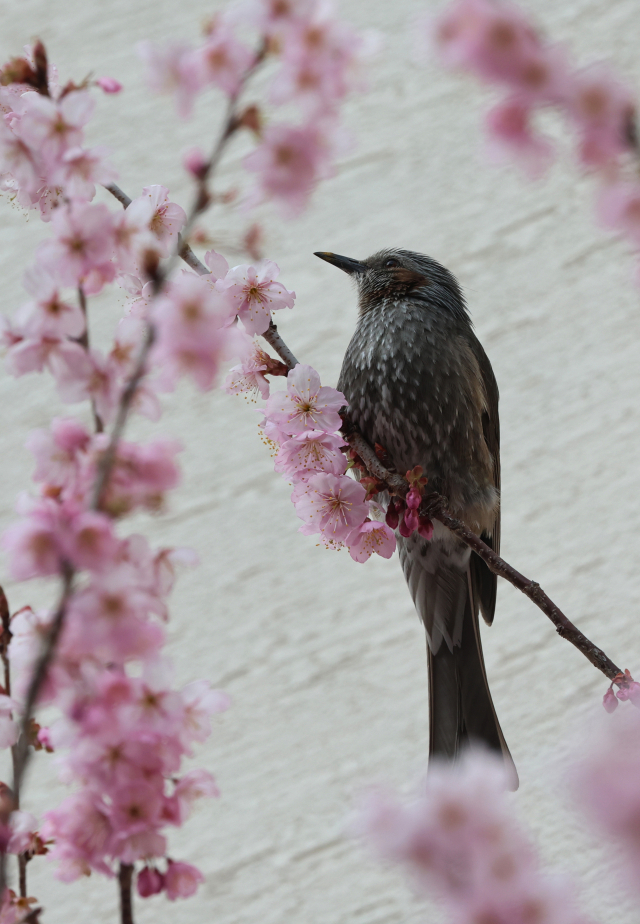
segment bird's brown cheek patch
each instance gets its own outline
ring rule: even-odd
[[[429,278],[423,274],[403,267],[399,267],[393,271],[394,282],[398,289],[405,292],[409,292],[414,289],[426,286],[430,283]]]

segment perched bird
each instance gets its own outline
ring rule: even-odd
[[[384,250],[362,261],[322,251],[315,255],[348,273],[358,285],[359,315],[356,329],[345,355],[338,385],[348,401],[350,417],[370,444],[383,446],[393,467],[402,475],[419,464],[428,479],[427,490],[445,495],[450,510],[498,553],[500,540],[500,480],[498,390],[490,362],[475,334],[456,277],[430,257],[403,250]],[[437,521],[429,542],[416,533],[409,538],[398,537],[399,556],[413,601],[426,630],[429,674],[430,754],[452,759],[471,741],[481,742],[503,755],[518,780],[489,692],[480,638],[478,613],[491,625],[494,615],[498,581],[478,555]]]

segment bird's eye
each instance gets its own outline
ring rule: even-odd
[[[398,260],[394,258],[390,258],[384,263],[385,268],[389,268],[401,266]]]

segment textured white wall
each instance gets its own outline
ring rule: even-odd
[[[639,313],[629,253],[592,224],[592,184],[563,163],[538,185],[482,164],[480,114],[489,97],[465,80],[414,66],[407,51],[409,20],[422,6],[408,0],[347,0],[342,11],[355,25],[381,29],[388,45],[373,71],[371,91],[346,107],[357,144],[300,221],[286,224],[266,209],[267,253],[280,264],[284,282],[298,293],[297,307],[277,320],[293,350],[333,385],[355,322],[355,303],[346,277],[310,255],[323,248],[360,258],[386,245],[427,252],[457,273],[500,384],[503,450],[503,551],[508,560],[539,581],[592,638],[633,671],[640,659],[637,525],[640,520]],[[381,868],[340,832],[354,794],[371,779],[405,785],[424,769],[427,746],[425,641],[395,559],[358,565],[301,537],[286,485],[273,473],[250,407],[221,393],[202,396],[185,386],[167,400],[161,431],[183,439],[185,480],[164,517],[135,524],[159,544],[188,544],[198,549],[203,566],[182,578],[173,599],[170,648],[180,682],[206,676],[233,695],[234,707],[219,721],[196,761],[216,772],[223,794],[172,837],[174,856],[198,863],[207,878],[196,899],[171,905],[162,897],[136,903],[139,922],[358,922],[370,924],[439,920],[439,911],[414,900],[398,872]],[[489,675],[499,715],[519,770],[522,787],[513,801],[537,837],[548,864],[576,875],[585,909],[601,920],[632,921],[631,905],[615,890],[606,860],[563,804],[561,769],[572,735],[596,709],[606,683],[524,598],[503,584],[494,627],[483,634]],[[101,98],[90,140],[111,145],[123,188],[135,196],[146,183],[164,183],[180,203],[189,200],[177,153],[190,143],[209,144],[221,111],[211,96],[198,107],[193,122],[176,124],[169,101],[148,98],[133,45],[141,39],[196,38],[198,24],[213,8],[202,1],[3,0],[0,58],[14,55],[36,34],[45,41],[65,80],[92,71],[121,79],[127,90],[121,98]],[[526,7],[583,62],[605,57],[638,83],[637,0],[529,0]],[[23,444],[27,433],[62,409],[47,378],[3,378],[0,517],[4,526],[33,466]],[[46,924],[115,921],[116,888],[96,877],[69,887],[56,882],[46,861],[30,866],[31,889],[46,907]],[[45,228],[0,200],[1,311],[10,312],[24,300],[20,276]],[[51,758],[38,757],[29,776],[27,806],[38,812],[63,796]],[[105,342],[121,307],[112,296],[94,300],[90,329],[95,343]],[[12,606],[51,601],[52,586],[6,586]],[[240,145],[225,161],[221,183],[240,180]],[[212,213],[205,222],[212,233],[225,237],[226,215]],[[154,428],[136,423],[139,435]]]

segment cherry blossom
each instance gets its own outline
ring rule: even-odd
[[[295,293],[286,289],[277,279],[280,271],[277,265],[269,260],[257,267],[246,265],[236,266],[228,272],[224,280],[225,292],[230,304],[238,315],[248,333],[253,335],[265,333],[269,325],[272,311],[284,308],[293,308]]]
[[[161,48],[148,41],[138,43],[137,52],[147,66],[147,81],[156,92],[165,93],[173,93],[179,115],[184,118],[190,115],[194,100],[203,85],[201,63],[191,47],[185,44],[174,42]]]
[[[531,124],[532,108],[531,104],[517,97],[510,97],[489,110],[486,116],[486,125],[490,141],[489,146],[489,155],[497,161],[503,161],[506,156],[516,158],[532,178],[537,178],[546,170],[553,160],[554,147],[548,139],[534,131]]]
[[[84,127],[91,117],[94,107],[94,103],[89,93],[83,90],[77,90],[67,94],[58,102],[34,92],[27,92],[22,95],[15,111],[17,117],[11,120],[11,127],[15,134],[32,149],[38,151],[46,163],[60,158],[65,151],[82,143]]]
[[[178,235],[186,221],[186,214],[180,206],[169,201],[169,189],[159,185],[152,185],[144,188],[141,196],[133,200],[127,208],[128,220],[138,226],[142,225],[153,233],[160,256],[168,256],[176,247]]]
[[[287,391],[274,394],[268,399],[264,415],[283,431],[291,436],[311,430],[318,430],[333,433],[343,425],[338,411],[347,404],[345,397],[335,389],[321,385],[318,373],[310,365],[298,364],[287,376]]]
[[[296,435],[282,443],[276,456],[274,467],[276,471],[288,476],[295,481],[305,480],[319,472],[341,475],[347,470],[347,460],[345,454],[339,450],[348,444],[339,436],[320,430],[310,430]]]
[[[468,921],[524,922],[532,919],[549,924],[575,924],[582,919],[576,908],[573,890],[564,877],[543,871],[526,835],[515,820],[505,792],[510,785],[509,772],[500,758],[484,752],[470,751],[456,764],[443,763],[432,765],[425,785],[411,802],[402,804],[395,795],[378,790],[363,799],[353,823],[354,832],[367,839],[381,857],[403,865],[418,892],[433,894],[445,902],[455,920]]]
[[[54,239],[43,242],[37,250],[38,258],[54,279],[63,285],[76,286],[96,271],[104,283],[112,280],[115,275],[115,267],[110,261],[113,245],[112,216],[106,205],[94,205],[77,201],[55,210],[51,223],[55,235]],[[91,285],[94,294],[102,286]],[[96,283],[98,278],[91,276],[91,282]]]
[[[304,209],[318,181],[329,175],[335,128],[329,123],[320,124],[315,118],[311,123],[303,127],[280,124],[270,124],[264,131],[261,144],[243,160],[246,169],[257,174],[257,185],[247,201],[249,206],[264,200],[273,199],[277,201],[286,217],[294,217]]]
[[[376,521],[366,520],[360,526],[350,532],[345,539],[345,543],[353,560],[359,562],[366,562],[374,552],[385,558],[391,558],[396,548],[396,541],[394,533],[385,523]]]
[[[51,178],[52,182],[64,188],[66,196],[72,199],[80,199],[88,201],[94,198],[96,185],[107,185],[117,179],[117,173],[107,161],[108,150],[102,145],[88,150],[78,146],[68,149],[62,156],[59,167],[52,173]]]
[[[252,51],[235,37],[228,24],[221,20],[217,20],[214,25],[203,46],[198,49],[195,56],[200,68],[202,83],[213,84],[230,96],[238,91],[243,77],[254,61],[254,55]]]
[[[244,393],[255,394],[259,393],[264,400],[269,397],[269,383],[264,374],[269,367],[270,358],[260,347],[254,346],[248,356],[238,365],[233,367],[222,386],[223,390],[230,394],[237,394]]]
[[[632,182],[618,181],[603,188],[598,199],[598,216],[603,225],[621,232],[633,242],[635,246],[640,246],[640,183]]]
[[[195,866],[181,862],[176,862],[169,860],[167,871],[165,875],[164,887],[169,900],[173,901],[179,898],[185,898],[194,894],[199,884],[205,880],[202,874]]]
[[[338,543],[345,540],[354,527],[360,527],[370,511],[365,503],[366,491],[362,486],[346,476],[321,473],[313,476],[306,482],[301,482],[295,486],[292,497],[296,512],[305,524],[300,529],[307,534],[320,533],[325,541]]]

